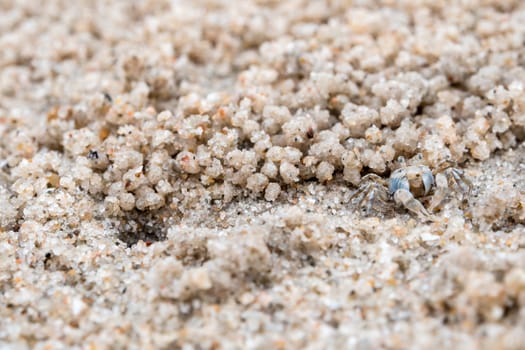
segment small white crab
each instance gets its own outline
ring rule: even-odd
[[[389,202],[393,199],[396,204],[401,205],[424,220],[434,220],[433,212],[443,201],[452,187],[458,192],[465,194],[470,191],[471,183],[464,176],[463,171],[457,168],[449,161],[445,161],[432,171],[426,165],[407,165],[403,157],[399,157],[398,162],[401,167],[392,172],[387,184],[386,180],[375,174],[369,174],[364,176],[358,189],[350,199],[359,198],[359,207],[363,208],[367,215],[374,209],[385,209]],[[425,199],[431,196],[428,211],[417,198]]]

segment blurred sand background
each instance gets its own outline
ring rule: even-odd
[[[525,148],[525,3],[521,1],[471,0],[457,1],[275,0],[123,1],[0,1],[0,349],[525,349]],[[434,214],[436,219],[427,223],[389,200],[386,204],[351,199],[365,174],[374,173],[386,180],[399,165],[398,156],[436,170],[444,160],[453,160],[474,186],[465,196],[453,188]],[[369,202],[373,212],[363,212]],[[419,198],[427,206],[430,198]]]

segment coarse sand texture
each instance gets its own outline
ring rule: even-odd
[[[0,349],[373,349],[525,349],[525,55],[525,0],[237,0],[78,0],[0,0]],[[395,183],[405,197],[388,192],[389,178],[399,173],[406,174],[407,188]],[[414,215],[414,207],[429,215]]]

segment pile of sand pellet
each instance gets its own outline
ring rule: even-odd
[[[525,130],[525,2],[517,0],[424,1],[266,0],[64,1],[0,0],[0,348],[17,349],[105,348],[226,349],[432,349],[525,349]],[[401,158],[410,166],[421,165],[445,175],[443,164],[452,164],[471,186],[466,192],[450,176],[448,193],[428,221],[409,212],[381,187],[395,170],[404,167]],[[416,197],[427,208],[437,190],[433,187],[426,197]]]

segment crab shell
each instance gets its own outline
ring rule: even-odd
[[[400,189],[406,190],[412,193],[414,197],[420,197],[428,194],[434,185],[435,184],[434,177],[431,170],[427,166],[421,165],[414,165],[401,168],[394,171],[391,175],[389,181],[389,193],[392,195]]]

